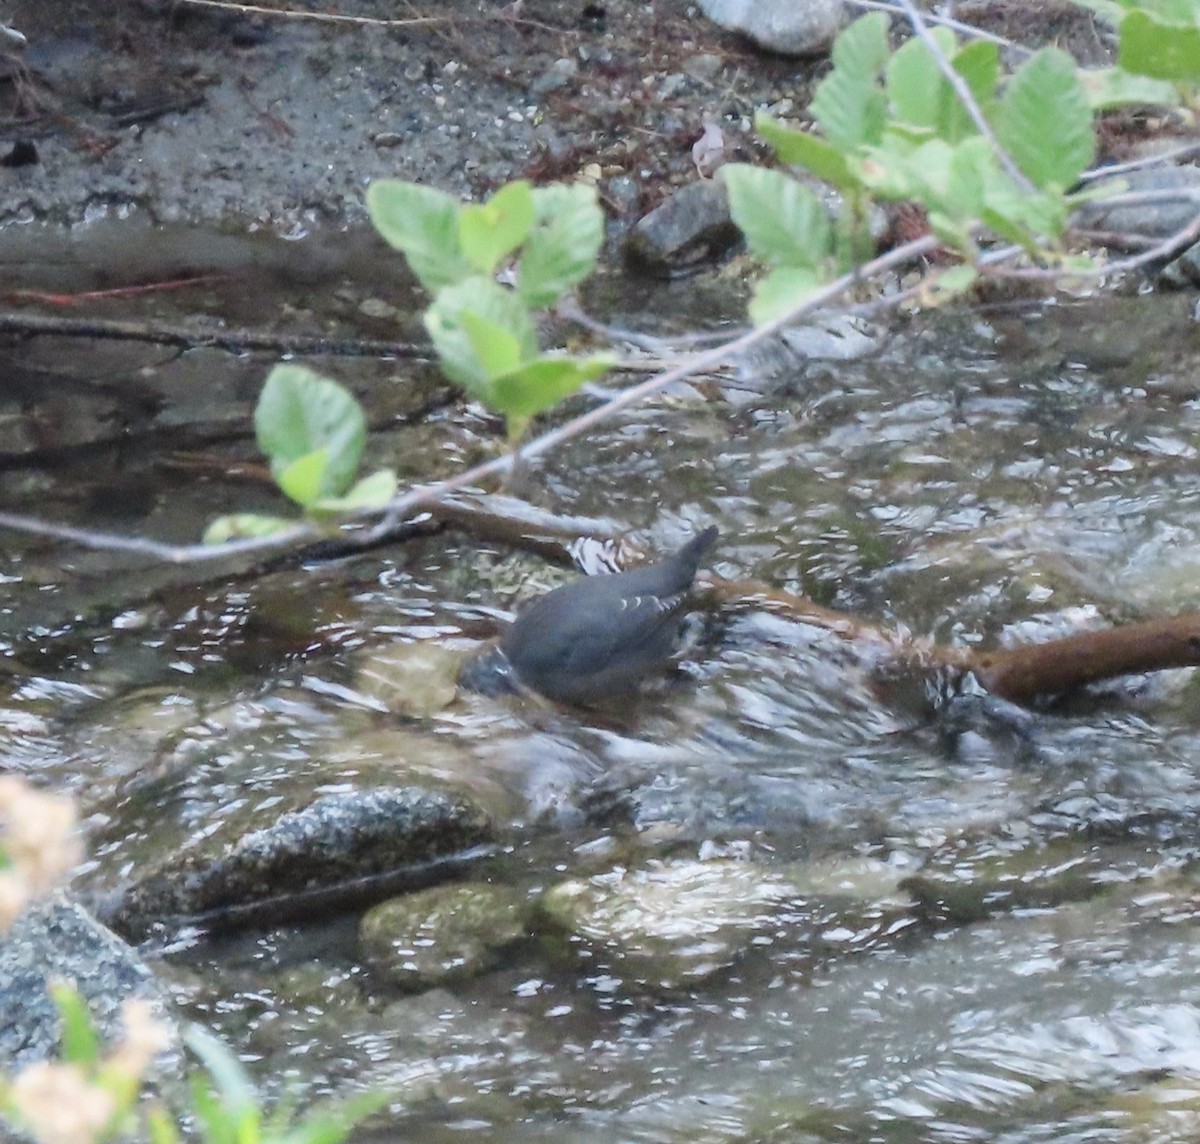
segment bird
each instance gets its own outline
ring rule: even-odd
[[[472,690],[496,692],[516,682],[552,700],[585,707],[635,692],[643,680],[666,668],[676,650],[681,622],[699,564],[718,538],[718,528],[709,525],[671,556],[626,572],[583,577],[537,598],[523,610],[495,647],[465,666],[459,681]]]

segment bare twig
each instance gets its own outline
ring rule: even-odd
[[[995,43],[1000,46],[1025,55],[1034,55],[1034,49],[967,23],[962,22],[946,16],[941,16],[930,13],[925,15],[926,22],[961,32],[975,39],[980,39]],[[903,16],[908,14],[900,4],[885,2],[885,0],[848,0],[857,7],[887,12]]]
[[[141,341],[184,348],[213,347],[235,352],[260,351],[306,355],[359,356],[431,359],[431,347],[376,339],[338,339],[322,336],[284,334],[268,330],[204,328],[184,326],[24,313],[15,311],[0,311],[0,332],[30,336],[84,337],[105,340]]]
[[[878,276],[938,248],[938,239],[925,235],[881,255],[852,274],[843,275],[791,311],[723,345],[696,355],[686,362],[623,391],[601,405],[536,438],[520,451],[523,459],[538,456],[602,424],[615,413],[651,397],[676,381],[711,369],[769,337],[802,316],[819,309],[841,293],[868,278]],[[325,535],[309,524],[300,524],[280,534],[213,545],[173,545],[149,539],[111,534],[0,512],[0,527],[65,540],[90,548],[132,552],[172,564],[196,563],[271,552],[319,539]],[[415,510],[511,470],[517,454],[506,454],[439,481],[407,490],[385,507],[383,518],[367,530],[361,523],[379,515],[380,509],[360,512],[337,534],[340,543],[369,545],[378,541]]]
[[[962,75],[956,71],[929,30],[922,15],[911,0],[898,0],[918,37],[923,41],[982,137],[988,141],[1002,167],[1018,186],[1028,193],[1033,193],[1037,190],[999,142]]]
[[[453,16],[432,16],[401,18],[377,18],[298,10],[237,2],[230,0],[179,0],[185,5],[240,12],[248,14],[322,22],[385,27],[400,27],[452,23]]]
[[[1000,267],[988,268],[987,272],[990,276],[1014,280],[1037,281],[1061,281],[1065,279],[1094,278],[1107,277],[1139,270],[1148,265],[1171,257],[1200,240],[1200,213],[1190,224],[1135,255],[1119,260],[1079,269],[1045,268],[1012,269]]]
[[[1129,161],[1125,163],[1094,168],[1080,175],[1080,181],[1084,182],[1103,177],[1131,172],[1149,167],[1171,163],[1200,151],[1200,143],[1192,142],[1159,154]]]

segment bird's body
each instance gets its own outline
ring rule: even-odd
[[[522,684],[552,699],[575,704],[590,704],[635,690],[642,680],[666,667],[676,649],[680,623],[700,561],[716,541],[717,529],[709,526],[671,556],[628,572],[584,577],[534,600],[501,639],[500,649],[508,666]]]

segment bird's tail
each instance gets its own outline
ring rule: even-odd
[[[685,544],[678,552],[676,558],[679,562],[681,567],[687,571],[689,582],[695,574],[703,558],[713,546],[718,538],[719,532],[716,526],[710,525]]]

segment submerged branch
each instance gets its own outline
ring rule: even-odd
[[[957,676],[973,675],[992,695],[1028,707],[1061,696],[1087,685],[1124,675],[1200,665],[1200,612],[1125,624],[1102,630],[1082,632],[1038,643],[988,651],[941,645],[881,627],[859,617],[825,608],[802,596],[753,580],[733,581],[707,574],[699,580],[702,591],[725,607],[764,608],[802,623],[824,629],[856,646],[880,671],[892,674],[898,669],[926,674],[950,672]]]
[[[317,335],[294,335],[262,330],[243,329],[201,328],[179,325],[31,314],[0,310],[0,334],[34,336],[81,337],[103,340],[141,341],[187,349],[210,347],[236,352],[257,351],[296,355],[364,356],[388,358],[431,359],[431,351],[428,346],[373,339],[340,339]]]

